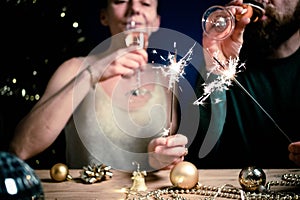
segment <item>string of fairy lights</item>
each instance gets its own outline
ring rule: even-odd
[[[1,105],[0,116],[0,151],[6,151],[16,126],[20,121],[40,99],[50,78],[59,65],[71,57],[87,55],[103,38],[101,38],[106,29],[100,25],[98,7],[95,6],[96,0],[0,0],[0,44],[1,51],[0,74],[0,101]],[[63,134],[52,147],[43,155],[28,162],[35,167],[47,167],[50,159],[52,162],[63,161]]]
[[[14,96],[16,98],[34,103],[39,100],[49,78],[56,68],[65,60],[72,56],[79,55],[82,53],[88,53],[87,44],[88,43],[84,23],[87,18],[82,17],[83,11],[80,11],[79,1],[63,0],[5,0],[2,4],[0,10],[2,10],[1,18],[4,22],[2,25],[2,37],[6,51],[4,53],[2,65],[0,73],[0,92],[1,98]]]

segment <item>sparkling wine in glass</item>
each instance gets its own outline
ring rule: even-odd
[[[146,20],[140,23],[143,26],[138,26],[136,21],[135,21],[131,18],[130,17],[127,21],[125,33],[125,42],[126,46],[138,46],[138,47],[146,49],[148,46],[149,31],[148,30]],[[134,96],[144,95],[148,93],[146,89],[141,87],[141,73],[140,69],[137,69],[136,74],[136,85],[134,89],[130,91],[130,94]]]
[[[247,8],[247,12],[242,15],[233,15],[230,10],[223,6],[216,5],[208,8],[204,13],[202,17],[202,28],[205,34],[209,37],[216,40],[222,40],[226,38],[231,35],[233,30],[234,30],[235,25],[235,21],[240,19],[242,16],[247,15],[251,18],[251,22],[255,22],[260,18],[262,17],[265,11],[264,10],[263,5],[257,2],[253,1],[244,1],[243,6],[243,8]]]

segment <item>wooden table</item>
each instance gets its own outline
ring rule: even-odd
[[[91,184],[84,183],[80,178],[80,169],[73,169],[68,173],[74,178],[71,181],[55,182],[50,178],[50,170],[36,170],[36,174],[40,177],[45,195],[45,200],[98,200],[117,200],[126,199],[126,192],[132,185],[132,179],[131,181],[132,174],[118,171],[111,170],[113,174],[112,178],[104,181]],[[238,176],[241,170],[242,169],[224,169],[216,170],[208,169],[210,170],[203,169],[199,171],[199,182],[203,185],[220,187],[226,184],[230,184],[238,188],[240,188],[238,180]],[[170,170],[161,171],[152,173],[148,173],[146,177],[146,184],[148,188],[147,192],[166,187],[172,186],[169,178]],[[300,169],[264,169],[267,178],[267,182],[273,180],[280,180],[282,174],[287,173],[293,173],[300,174]],[[182,195],[188,199],[204,199],[203,196],[197,195]],[[274,186],[273,190],[282,190],[282,188],[286,189],[288,187]],[[218,197],[217,199],[227,199]],[[290,187],[294,190],[295,190],[295,187]],[[300,191],[299,187],[296,191]]]

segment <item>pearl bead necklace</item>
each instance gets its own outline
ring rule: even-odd
[[[300,200],[300,193],[290,192],[271,191],[270,188],[272,186],[291,186],[300,187],[300,175],[296,174],[283,174],[280,181],[269,181],[266,185],[259,188],[259,193],[253,192],[246,192],[241,189],[228,184],[226,184],[221,187],[203,185],[198,182],[194,188],[190,189],[182,189],[174,187],[174,186],[149,192],[145,194],[140,193],[131,191],[128,192],[126,200],[148,200],[152,199],[159,200],[188,200],[187,196],[193,195],[197,195],[199,200],[216,200],[217,197],[232,199],[251,200]]]

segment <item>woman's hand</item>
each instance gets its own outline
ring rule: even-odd
[[[97,80],[94,82],[100,81],[104,81],[110,78],[117,76],[129,77],[135,74],[137,69],[144,70],[148,61],[148,55],[145,49],[143,49],[132,46],[133,47],[119,49],[105,56],[100,58],[96,58],[96,60],[92,63],[90,68],[91,72]]]
[[[184,156],[187,155],[187,148],[184,146],[186,145],[188,141],[187,137],[181,134],[177,134],[166,137],[162,137],[156,138],[151,141],[148,146],[149,160],[149,164],[154,168],[158,170],[164,169],[170,169],[175,165],[180,162],[184,160]]]

